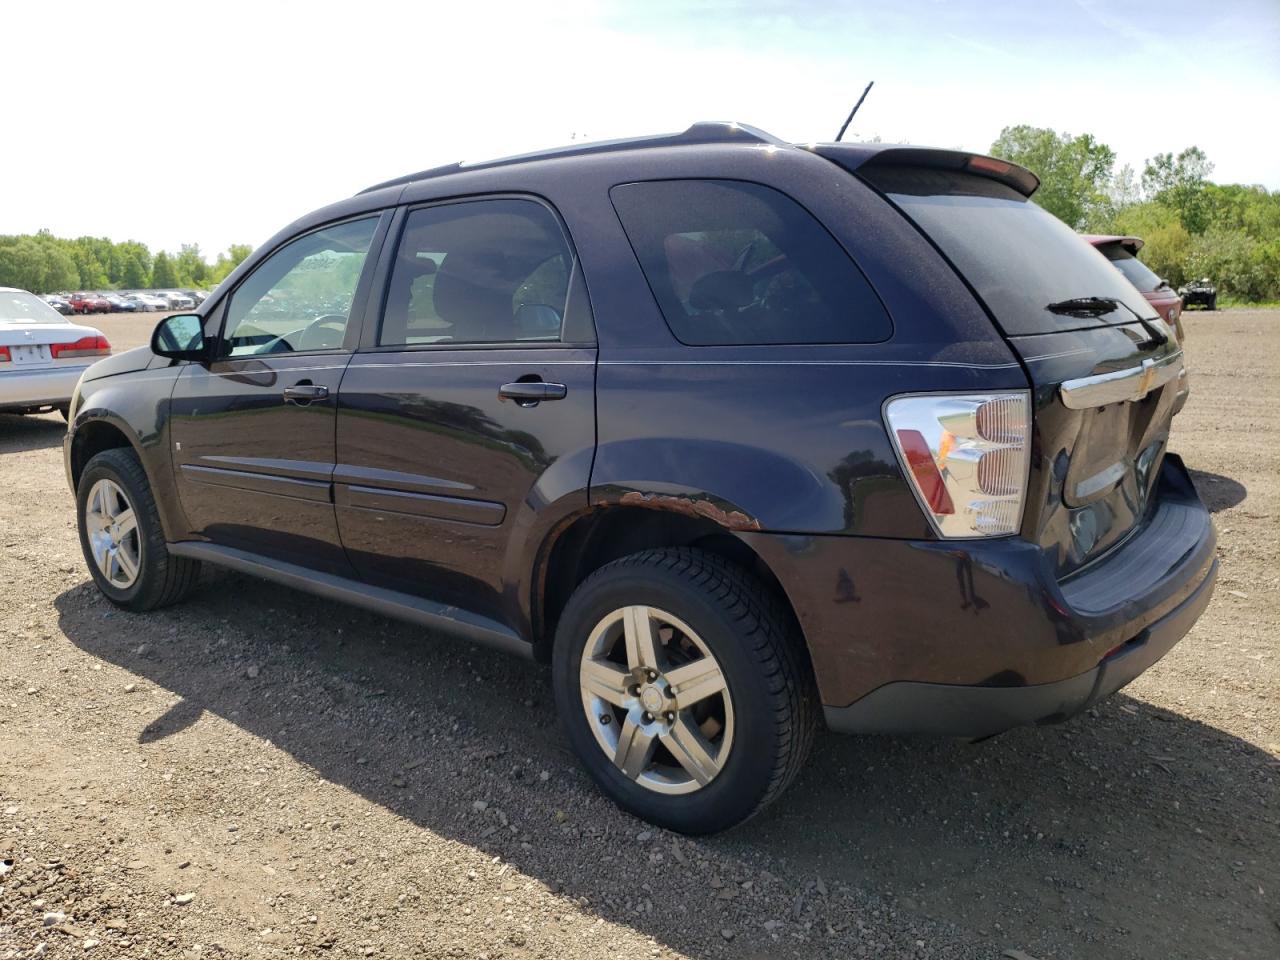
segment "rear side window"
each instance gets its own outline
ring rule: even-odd
[[[784,194],[759,184],[727,180],[671,180],[622,184],[612,188],[610,196],[660,308],[676,338],[689,345],[811,344],[877,342],[892,335],[890,318],[869,283],[835,239],[809,212]]]
[[[1162,279],[1126,248],[1116,242],[1098,248],[1137,289],[1145,293],[1157,290],[1163,283]]]
[[[1005,333],[1011,336],[1041,334],[1093,326],[1134,322],[1135,313],[1144,318],[1157,318],[1154,311],[1129,281],[1072,229],[1009,186],[981,176],[929,167],[865,167],[858,173],[886,194],[943,252],[982,298]],[[1110,309],[1100,301],[1114,301]]]
[[[497,198],[441,205],[413,210],[408,216],[392,271],[378,344],[384,346],[560,341],[575,262],[556,218],[539,202],[515,198]]]

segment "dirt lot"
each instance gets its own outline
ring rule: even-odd
[[[826,957],[999,958],[1009,949],[1037,958],[1271,958],[1280,956],[1280,435],[1280,311],[1237,311],[1188,318],[1194,395],[1173,437],[1218,519],[1222,575],[1211,609],[1192,634],[1152,671],[1094,712],[1058,727],[1017,731],[983,744],[823,736],[801,781],[767,814],[729,835],[695,842],[645,827],[601,800],[574,764],[554,721],[546,670],[239,576],[214,574],[187,605],[140,618],[113,610],[88,583],[60,461],[61,419],[0,417],[0,861],[0,956],[334,956],[512,958],[662,957],[723,958]],[[100,321],[118,347],[144,342],[156,317]]]

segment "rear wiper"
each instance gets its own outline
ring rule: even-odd
[[[1143,316],[1122,300],[1117,298],[1097,296],[1087,296],[1064,300],[1047,305],[1045,309],[1051,312],[1078,317],[1095,317],[1112,312],[1118,307],[1122,307],[1133,315],[1150,337],[1150,342],[1155,346],[1159,346],[1168,341],[1168,336],[1148,318]]]
[[[1048,304],[1045,309],[1054,313],[1075,316],[1096,316],[1114,311],[1122,302],[1114,298],[1095,296],[1087,296],[1068,299]]]

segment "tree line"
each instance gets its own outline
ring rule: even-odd
[[[201,288],[208,289],[220,282],[253,251],[250,245],[234,244],[209,263],[197,244],[184,244],[176,254],[159,251],[153,254],[145,244],[135,241],[116,242],[98,237],[60,238],[43,229],[37,235],[0,235],[0,286],[16,287],[38,293],[80,290]]]
[[[1036,202],[1074,228],[1083,232],[1139,236],[1146,242],[1138,255],[1152,270],[1176,287],[1195,278],[1209,277],[1227,298],[1249,302],[1280,299],[1280,195],[1260,185],[1216,184],[1208,179],[1215,166],[1201,149],[1193,145],[1177,154],[1161,153],[1145,162],[1140,174],[1127,164],[1117,170],[1114,150],[1089,134],[1075,135],[1022,125],[1005,128],[990,149],[992,155],[1026,166],[1040,177],[1043,184],[1034,196]]]

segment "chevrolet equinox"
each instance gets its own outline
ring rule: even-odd
[[[742,822],[780,794],[801,767],[816,729],[975,738],[1073,716],[1134,679],[1183,637],[1208,604],[1216,573],[1214,528],[1179,457],[1168,452],[1171,417],[1186,387],[1180,344],[1150,304],[1087,242],[1030,200],[1039,180],[1017,165],[970,153],[882,144],[790,145],[745,125],[700,123],[680,134],[587,145],[488,162],[435,168],[380,184],[294,222],[243,263],[196,311],[164,319],[149,346],[99,361],[82,376],[71,410],[64,455],[88,569],[103,595],[126,610],[146,611],[184,598],[206,561],[547,662],[565,735],[598,787],[630,812],[676,831],[711,832]]]

